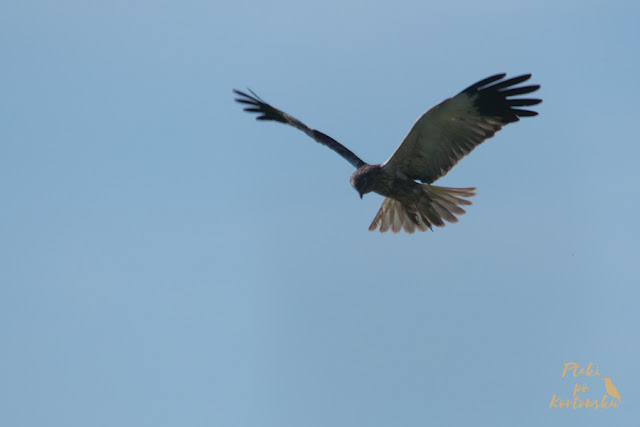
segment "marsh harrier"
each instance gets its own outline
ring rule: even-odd
[[[529,94],[539,89],[539,85],[516,86],[528,80],[532,76],[528,74],[504,80],[506,74],[497,74],[473,84],[455,96],[440,103],[421,116],[404,140],[387,161],[376,165],[367,164],[346,147],[327,135],[309,127],[297,119],[271,106],[249,89],[250,94],[235,89],[236,101],[247,105],[245,111],[258,114],[257,120],[275,121],[288,124],[304,132],[319,143],[335,151],[357,169],[349,180],[361,197],[366,193],[374,192],[385,197],[380,209],[370,226],[369,231],[378,230],[383,233],[389,230],[396,233],[403,229],[409,233],[428,230],[433,226],[443,227],[445,221],[452,223],[457,221],[456,215],[464,214],[465,210],[460,206],[472,204],[466,199],[475,195],[475,188],[450,188],[430,185],[446,174],[460,160],[485,140],[491,137],[506,124],[518,121],[520,117],[536,116],[537,112],[521,108],[540,104],[540,99],[515,97],[519,95]]]

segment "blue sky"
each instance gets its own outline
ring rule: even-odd
[[[0,8],[0,50],[2,57],[0,115],[0,424],[6,426],[541,426],[632,426],[640,419],[638,221],[640,213],[637,123],[640,111],[639,3],[630,1],[446,2],[400,2],[328,1],[312,5],[291,1],[216,1],[5,2]],[[447,186],[478,186],[478,195],[459,223],[429,233],[382,235],[366,231],[383,199],[370,193],[361,201],[349,184],[351,165],[290,127],[255,121],[233,102],[232,88],[252,87],[264,99],[335,138],[371,164],[385,161],[424,111],[480,79],[498,72],[533,73],[533,82],[542,84],[540,116],[510,125],[471,154],[438,183]],[[575,382],[589,386],[583,398],[602,398],[605,376],[612,379],[624,403],[604,410],[548,408],[553,395],[571,399]],[[601,376],[560,377],[567,362],[598,366]]]

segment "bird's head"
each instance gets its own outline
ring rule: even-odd
[[[381,170],[380,165],[364,165],[353,173],[350,179],[351,184],[361,197],[365,194],[373,191],[378,181]]]

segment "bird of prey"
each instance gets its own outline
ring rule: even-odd
[[[257,120],[275,121],[290,125],[302,131],[319,143],[335,151],[357,169],[350,178],[350,182],[361,197],[366,193],[374,192],[385,197],[381,207],[370,226],[369,231],[392,232],[397,233],[404,229],[407,233],[430,230],[432,226],[443,227],[445,221],[452,223],[459,221],[455,216],[466,213],[461,206],[472,204],[466,199],[475,195],[475,188],[449,188],[431,185],[443,176],[461,159],[507,124],[518,121],[520,117],[536,116],[537,112],[522,108],[540,104],[540,99],[515,97],[519,95],[529,94],[539,89],[539,85],[516,86],[530,79],[531,73],[507,79],[504,73],[491,76],[470,86],[455,96],[444,101],[432,108],[419,118],[404,140],[386,162],[375,165],[367,164],[347,148],[329,136],[310,127],[286,113],[271,106],[249,89],[250,94],[235,89],[236,101],[246,105],[245,111],[257,114]]]
[[[621,399],[619,395],[618,391],[614,385],[612,383],[610,378],[602,378],[605,382],[605,386],[607,394],[609,394],[611,397],[616,398],[621,402]]]

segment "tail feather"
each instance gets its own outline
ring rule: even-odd
[[[454,208],[455,206],[456,210],[447,209],[447,207],[440,201],[433,200],[433,206],[437,214],[443,219],[450,223],[454,223],[459,221],[454,215],[454,213],[461,214],[466,212],[464,210],[453,205],[450,207]]]
[[[392,230],[395,234],[401,231],[404,224],[404,228],[407,233],[411,234],[415,231],[416,227],[420,230],[420,227],[415,224],[411,219],[411,217],[406,214],[402,216],[403,220],[399,225],[398,227]],[[404,214],[404,210],[402,210],[403,212]]]
[[[459,205],[471,205],[471,201],[464,199],[475,196],[475,188],[451,188],[428,185],[421,185],[422,191],[410,205],[404,204],[396,199],[385,198],[380,209],[370,226],[368,230],[373,231],[379,228],[380,233],[384,233],[390,230],[394,233],[398,233],[403,229],[410,234],[417,230],[424,231],[432,228],[432,226],[443,227],[445,222],[454,223],[458,221],[456,215],[463,215],[466,211]]]
[[[467,212],[464,209],[458,206],[458,204],[463,204],[459,202],[457,203],[450,200],[443,198],[438,199],[433,201],[438,204],[441,208],[449,212],[452,214],[461,215]],[[465,202],[468,200],[459,199]]]
[[[433,201],[430,200],[428,203],[416,203],[416,206],[421,215],[422,219],[426,224],[430,225],[434,225],[438,227],[444,227],[444,223],[440,215],[439,216],[434,207]]]

